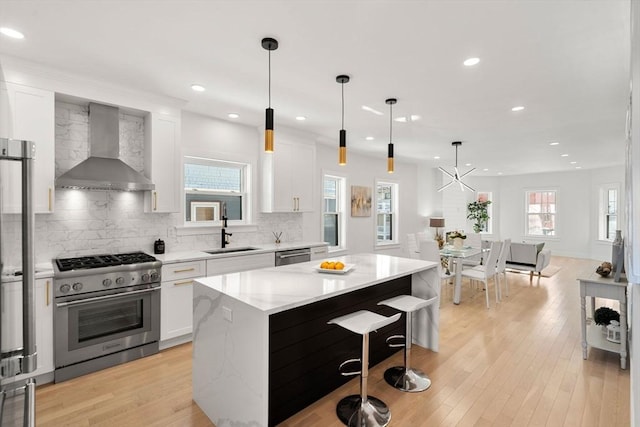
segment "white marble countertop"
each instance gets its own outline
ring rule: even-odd
[[[180,262],[213,259],[238,256],[255,254],[310,247],[327,246],[326,242],[287,242],[279,244],[269,244],[247,245],[241,247],[250,247],[259,249],[246,251],[211,254],[198,250],[182,251],[168,252],[164,254],[160,254],[152,255],[165,264],[170,264]],[[233,245],[227,247],[233,249]],[[212,251],[219,248],[211,248]]]
[[[438,265],[434,262],[376,254],[360,254],[330,258],[355,266],[346,274],[332,274],[315,271],[321,261],[314,261],[284,266],[261,269],[196,279],[196,284],[208,287],[268,314],[272,314],[297,307],[345,293],[432,268]]]

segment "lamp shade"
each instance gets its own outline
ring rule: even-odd
[[[441,217],[433,217],[431,218],[430,219],[429,226],[432,227],[437,228],[441,228],[445,227],[445,219]]]

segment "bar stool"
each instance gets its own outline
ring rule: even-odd
[[[406,313],[406,327],[405,336],[399,335],[390,336],[386,339],[390,347],[404,347],[404,366],[391,367],[385,371],[384,377],[388,384],[402,391],[409,392],[419,392],[427,389],[431,386],[431,381],[426,374],[417,369],[411,368],[412,325],[412,313],[436,302],[438,298],[437,296],[427,300],[408,295],[401,295],[379,302],[378,305],[385,305]],[[390,341],[399,338],[404,338],[404,344],[392,344]]]
[[[392,417],[387,405],[379,399],[372,396],[367,396],[367,387],[369,356],[369,333],[397,321],[402,313],[387,317],[365,310],[361,310],[356,312],[335,318],[329,321],[328,324],[335,324],[352,332],[362,335],[362,348],[361,359],[350,359],[342,363],[339,368],[343,376],[355,375],[360,374],[360,395],[351,395],[341,399],[336,408],[337,417],[347,426],[368,427],[386,426]],[[361,361],[361,370],[352,372],[342,372],[342,369],[346,364]]]

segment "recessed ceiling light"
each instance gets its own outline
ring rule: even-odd
[[[581,166],[577,166],[574,168],[578,169],[582,169],[582,167]]]
[[[298,121],[305,121],[307,119],[306,116],[297,116],[294,118]]]
[[[489,169],[488,168],[484,168],[483,171],[489,171]]]
[[[499,175],[500,175],[504,174],[501,172],[496,173]]]
[[[512,108],[511,111],[516,112],[524,110],[526,108],[523,106],[516,106]]]
[[[435,156],[432,158],[436,160],[440,159],[440,156]]]
[[[196,91],[197,92],[201,92],[205,91],[205,87],[201,85],[197,84],[192,84],[191,86],[192,90]]]
[[[228,117],[232,119],[236,119],[239,118],[239,114],[235,113],[230,113],[229,112]]]
[[[371,141],[375,139],[373,136],[368,136],[364,138],[368,141]]]
[[[24,38],[24,34],[16,30],[10,28],[4,27],[0,27],[0,33],[8,37],[16,39],[22,39]]]
[[[465,166],[469,167],[470,165],[471,167],[471,163],[466,163]]]
[[[465,60],[463,63],[466,66],[472,66],[477,65],[480,61],[480,59],[476,57],[472,57]]]
[[[576,161],[571,161],[570,164],[575,164],[578,162]]]
[[[377,115],[383,115],[383,113],[376,110],[372,108],[365,105],[362,105],[361,108],[366,111],[373,113]]]
[[[398,117],[394,119],[394,121],[399,122],[403,122],[403,123],[408,121],[408,118],[404,116],[400,116],[402,117]]]
[[[559,142],[553,142],[549,143],[549,145],[554,146],[559,145]]]
[[[566,153],[563,154],[561,154],[561,157],[567,157],[570,155]]]

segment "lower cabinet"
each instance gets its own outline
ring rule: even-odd
[[[311,256],[310,258],[312,261],[322,259],[322,260],[327,258],[328,256],[328,246],[319,246],[315,247],[311,247]]]
[[[53,341],[53,291],[51,278],[35,280],[35,329],[36,335],[37,369],[32,373],[20,375],[10,380],[17,380],[53,372],[54,368]],[[2,297],[1,317],[2,333],[2,342],[1,347],[3,352],[17,349],[22,347],[22,281],[2,283],[1,287]]]
[[[174,345],[191,340],[193,314],[193,278],[205,276],[206,272],[206,265],[204,260],[162,265],[161,312],[161,341],[174,340]],[[161,347],[167,347],[173,344],[161,345]],[[181,337],[185,338],[181,341],[176,339]]]

